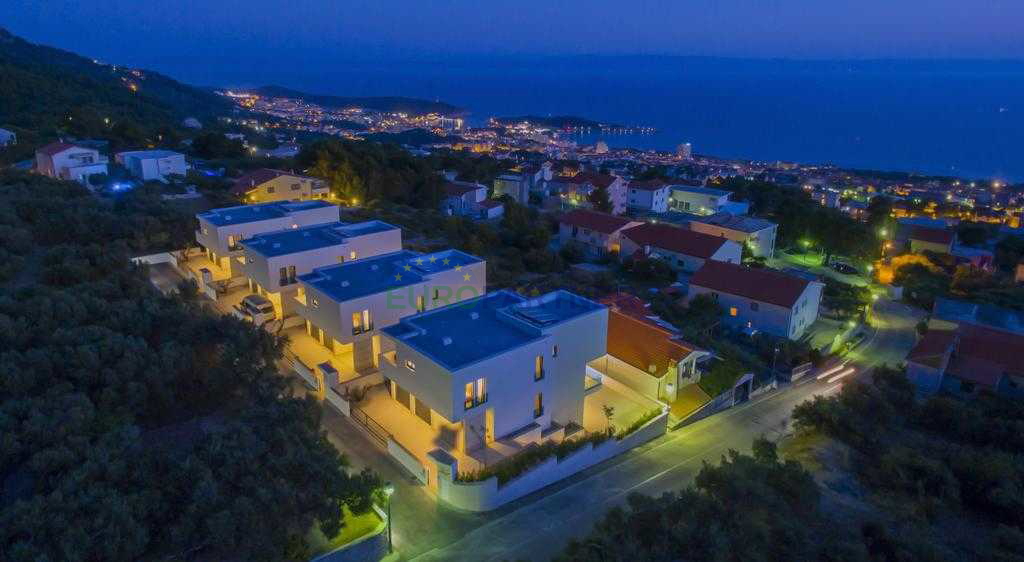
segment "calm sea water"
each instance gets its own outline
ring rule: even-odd
[[[493,115],[569,114],[628,125],[654,126],[658,132],[649,135],[589,136],[584,141],[606,140],[611,146],[670,149],[681,142],[692,142],[696,153],[767,160],[773,159],[1024,181],[1024,62],[887,62],[883,61],[835,62],[758,61],[664,57],[599,57],[511,58],[434,61],[306,61],[302,64],[235,64],[195,77],[194,82],[236,85],[278,84],[302,90],[343,95],[401,95],[446,101],[469,109],[478,123]]]

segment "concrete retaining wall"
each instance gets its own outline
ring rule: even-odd
[[[612,438],[596,446],[589,444],[560,460],[553,456],[530,470],[499,487],[496,476],[480,482],[453,482],[449,485],[439,486],[439,497],[458,508],[476,512],[490,511],[568,477],[578,472],[623,453],[665,433],[668,415],[666,411],[621,440]]]
[[[160,263],[169,263],[177,269],[179,267],[177,258],[171,252],[163,252],[154,254],[134,257],[130,260],[138,264],[143,264],[154,265]]]
[[[387,441],[387,449],[389,454],[419,480],[423,484],[427,484],[427,471],[420,461],[411,453],[393,439],[389,437]]]
[[[342,397],[333,387],[327,387],[325,394],[325,398],[326,402],[335,408],[340,413],[346,416],[350,415],[350,403]]]

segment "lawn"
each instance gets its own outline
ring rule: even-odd
[[[366,536],[370,535],[383,528],[384,521],[372,510],[360,515],[353,515],[348,507],[344,505],[344,525],[338,535],[328,540],[316,525],[310,532],[307,540],[315,553],[320,554],[333,551]]]

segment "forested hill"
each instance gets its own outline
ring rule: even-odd
[[[67,51],[31,43],[0,28],[0,127],[14,129],[24,141],[49,141],[58,133],[108,139],[115,143],[140,144],[179,126],[184,117],[193,116],[202,120],[231,112],[230,104],[216,94],[178,82],[158,73],[100,63]]]
[[[444,115],[460,115],[466,112],[462,109],[447,103],[413,98],[389,96],[379,97],[353,97],[311,94],[273,85],[267,85],[252,91],[263,96],[297,98],[326,107],[341,108],[357,107],[367,109],[386,112],[400,112],[412,114],[438,113]]]

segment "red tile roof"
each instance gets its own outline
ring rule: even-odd
[[[444,194],[449,197],[461,197],[471,192],[484,188],[484,186],[470,183],[456,182],[446,182],[443,187]]]
[[[952,231],[940,229],[917,226],[912,229],[910,239],[939,244],[948,245],[952,244],[954,234]]]
[[[576,209],[564,215],[560,218],[560,222],[570,225],[597,231],[606,234],[611,234],[634,222],[629,219],[599,212],[580,209]]]
[[[580,184],[589,183],[599,188],[608,188],[616,180],[616,176],[594,172],[586,171],[582,171],[573,177],[561,178],[561,180],[567,183]]]
[[[948,352],[954,344],[956,339],[956,334],[952,331],[929,330],[910,352],[907,357],[907,361],[923,364],[938,368],[940,365],[942,357]]]
[[[665,375],[669,366],[683,360],[698,348],[679,340],[673,332],[659,326],[642,315],[647,312],[641,300],[628,295],[613,295],[600,301],[610,306],[608,321],[607,342],[607,350],[609,354],[628,364],[649,374],[659,378]]]
[[[689,256],[708,259],[726,243],[727,239],[663,224],[656,224],[646,223],[623,230],[622,235],[640,246],[649,246]]]
[[[656,191],[666,187],[669,185],[661,179],[650,179],[648,180],[634,180],[629,183],[629,188],[647,191]]]
[[[37,153],[42,153],[52,157],[53,156],[69,149],[76,148],[76,145],[62,142],[55,142],[44,146],[36,150]]]
[[[243,195],[249,191],[267,182],[275,179],[281,176],[291,176],[313,180],[317,179],[285,171],[265,168],[261,168],[247,173],[235,180],[231,191],[234,195],[239,196]]]
[[[954,357],[948,369],[949,373],[959,378],[992,387],[996,386],[1004,375],[1024,376],[1024,363],[1021,350],[1024,349],[1024,335],[967,324],[961,324],[958,330],[959,338]]]
[[[769,269],[751,268],[721,261],[709,260],[690,278],[690,284],[729,294],[741,296],[754,300],[791,308],[803,293],[809,284],[807,280]]]

